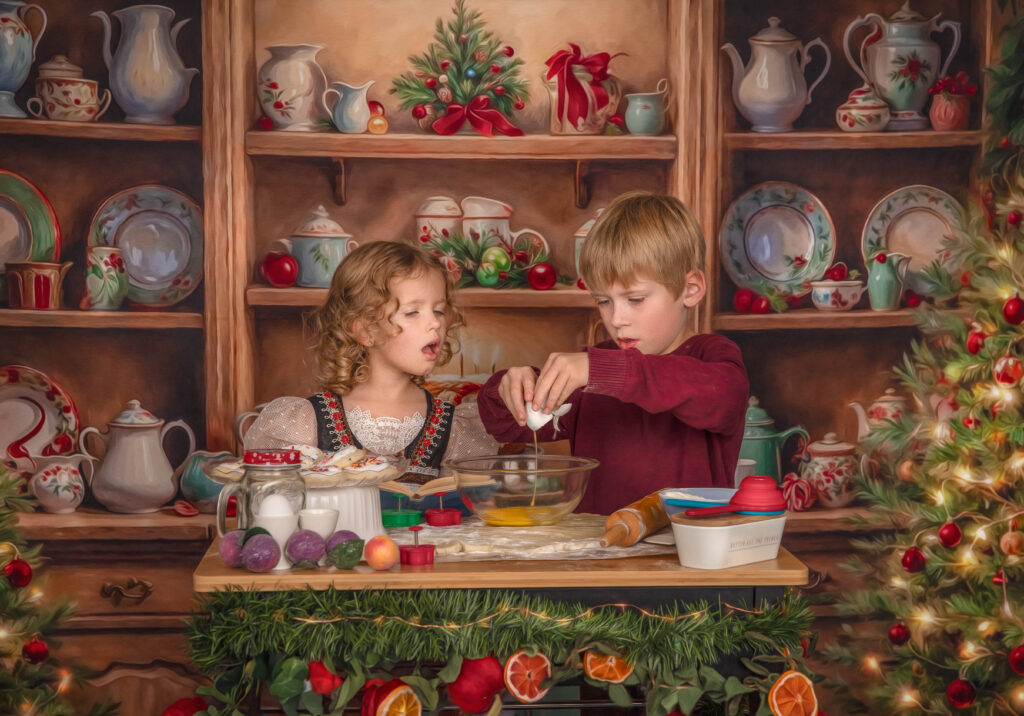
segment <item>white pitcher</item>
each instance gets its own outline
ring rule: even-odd
[[[117,10],[112,13],[121,22],[122,32],[116,52],[112,54],[110,49],[112,29],[109,17],[101,10],[90,14],[100,19],[104,26],[103,58],[110,72],[109,82],[115,101],[126,114],[125,121],[131,123],[174,125],[173,115],[187,103],[192,78],[200,72],[195,68],[185,68],[176,48],[178,34],[189,18],[184,19],[170,27],[175,14],[172,9],[158,5],[138,5]]]
[[[189,440],[188,455],[195,451],[195,439],[192,431],[181,419],[167,424],[142,407],[138,400],[130,400],[120,414],[108,423],[109,430],[105,435],[92,426],[81,431],[79,438],[80,449],[88,456],[93,457],[86,448],[88,434],[94,433],[107,444],[106,454],[91,482],[92,491],[98,501],[112,511],[123,513],[144,513],[156,511],[175,496],[178,486],[174,468],[169,462],[163,448],[163,438],[174,427],[185,430]]]
[[[328,128],[328,117],[325,112],[323,98],[327,85],[326,77],[315,56],[324,48],[318,44],[272,45],[266,48],[272,55],[258,70],[258,96],[264,115],[273,122],[275,129],[291,131],[321,131]]]

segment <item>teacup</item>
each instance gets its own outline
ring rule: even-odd
[[[645,93],[633,93],[625,95],[627,106],[623,116],[625,124],[631,134],[640,135],[659,135],[664,128],[668,102],[668,80],[663,78],[657,83],[655,92]]]
[[[336,531],[339,513],[339,510],[328,508],[306,508],[299,511],[299,528],[305,530],[312,530],[326,540]]]
[[[26,103],[27,110],[36,118],[42,118],[44,113],[50,120],[94,122],[108,110],[111,99],[110,91],[105,89],[101,96],[98,90],[98,81],[79,78],[65,78],[41,77],[36,80],[36,97],[30,98]]]
[[[19,262],[5,264],[9,296],[9,308],[14,309],[59,310],[62,302],[62,282],[72,262],[57,263],[39,262]]]
[[[851,309],[858,303],[865,289],[864,282],[859,280],[849,280],[841,281],[825,280],[825,281],[811,281],[812,295],[812,302],[817,309],[828,311],[842,311]]]
[[[129,281],[121,248],[106,246],[89,246],[86,251],[87,264],[86,273],[86,293],[82,300],[80,307],[85,310],[116,310],[120,308],[128,291]]]
[[[416,211],[415,218],[417,236],[424,242],[444,236],[449,236],[460,231],[463,213],[459,205],[453,198],[446,196],[432,196],[425,200]]]

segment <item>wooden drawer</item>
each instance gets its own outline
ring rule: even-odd
[[[164,563],[121,562],[106,564],[89,564],[73,566],[65,564],[52,565],[45,572],[47,596],[52,595],[68,598],[76,604],[75,613],[80,616],[114,614],[188,614],[192,596],[192,572],[195,566],[192,562],[177,565]]]

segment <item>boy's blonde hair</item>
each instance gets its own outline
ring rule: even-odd
[[[604,211],[588,234],[579,258],[579,269],[582,280],[589,289],[605,289],[616,283],[626,286],[641,278],[649,278],[665,286],[677,298],[683,291],[686,275],[692,270],[704,270],[705,248],[703,236],[695,218],[683,202],[674,197],[638,191],[619,195]]]
[[[321,388],[341,394],[347,393],[358,383],[366,381],[369,376],[367,349],[358,341],[354,326],[359,318],[366,328],[388,322],[398,307],[388,305],[395,300],[389,289],[392,281],[436,272],[445,281],[445,312],[447,320],[447,334],[439,352],[438,363],[443,364],[450,360],[456,349],[454,331],[464,325],[463,315],[454,304],[454,285],[448,273],[434,256],[407,244],[387,241],[376,241],[359,246],[343,260],[334,274],[327,299],[312,315],[313,328],[318,338],[316,350],[317,364],[317,381]],[[412,381],[418,385],[424,384],[424,376],[411,376]]]

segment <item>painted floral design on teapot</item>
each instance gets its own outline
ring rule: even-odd
[[[835,433],[830,432],[826,434],[822,440],[813,442],[806,448],[811,459],[801,467],[801,474],[815,489],[822,504],[827,507],[837,508],[848,505],[856,496],[855,477],[858,471],[858,462],[855,445],[840,441]]]

